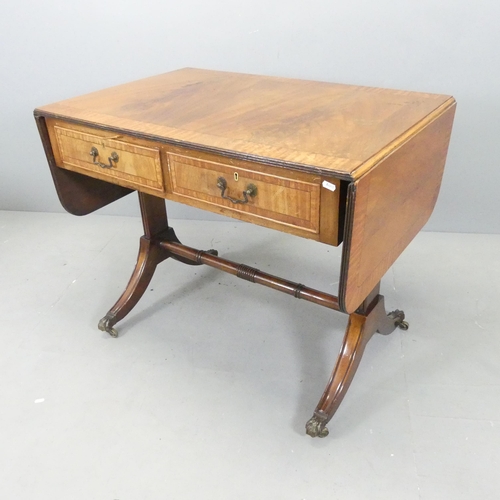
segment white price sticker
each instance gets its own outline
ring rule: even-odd
[[[329,182],[325,180],[322,182],[322,186],[327,189],[331,191],[335,191],[336,189],[336,185]]]

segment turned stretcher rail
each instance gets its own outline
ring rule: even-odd
[[[334,310],[339,310],[338,297],[280,278],[243,264],[239,264],[226,259],[221,258],[206,251],[197,250],[176,242],[166,241],[158,243],[162,248],[173,254],[190,260],[197,263],[207,265],[249,281],[263,285],[307,301],[315,303]]]

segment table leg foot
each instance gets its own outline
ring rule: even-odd
[[[156,240],[151,240],[143,236],[140,239],[140,247],[136,265],[128,284],[125,290],[116,303],[100,321],[98,327],[100,330],[108,332],[112,337],[117,337],[118,333],[113,327],[116,323],[125,317],[133,308],[144,294],[151,280],[155,270],[158,264],[170,255],[161,248]]]
[[[405,313],[400,310],[394,310],[386,315],[386,317],[381,317],[377,328],[377,332],[386,335],[391,333],[397,328],[404,330],[408,330],[409,326],[409,323],[405,321]]]
[[[405,313],[400,310],[396,310],[391,312],[387,315],[389,319],[394,320],[394,322],[395,326],[401,329],[406,331],[409,327],[409,323],[405,320]]]
[[[320,411],[315,413],[312,418],[307,421],[306,426],[306,434],[312,437],[318,437],[322,438],[328,436],[329,432],[328,428],[326,426],[326,422],[328,421],[328,417],[325,413]]]
[[[339,407],[349,387],[358,367],[367,343],[376,331],[387,334],[392,331],[404,321],[404,316],[402,312],[386,314],[383,297],[378,295],[366,314],[357,312],[350,315],[343,343],[335,366],[329,381],[312,417],[306,424],[306,433],[312,437],[324,437],[329,434],[326,425]]]
[[[102,331],[104,331],[110,334],[114,338],[118,337],[118,332],[116,329],[112,328],[116,321],[114,316],[108,313],[108,314],[101,319],[98,324],[98,329]]]

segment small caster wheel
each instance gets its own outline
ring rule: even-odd
[[[405,315],[403,311],[399,310],[395,310],[388,314],[388,317],[392,320],[394,320],[394,325],[399,328],[405,331],[409,329],[409,324],[405,319]]]
[[[104,331],[110,334],[111,337],[116,338],[118,337],[118,331],[112,327],[114,324],[113,319],[115,319],[111,316],[107,315],[106,316],[102,318],[99,322],[98,326],[99,330]]]
[[[397,327],[404,331],[408,330],[409,326],[409,323],[406,321],[402,320],[402,321],[396,323]]]

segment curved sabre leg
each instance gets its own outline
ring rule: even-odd
[[[401,327],[404,322],[404,314],[401,310],[386,315],[383,296],[378,295],[374,301],[374,305],[367,314],[356,313],[350,314],[346,332],[337,362],[324,392],[314,412],[313,416],[306,424],[306,433],[312,437],[326,437],[329,432],[326,425],[333,416],[343,399],[355,374],[367,343],[376,331],[385,334],[391,333],[397,326]]]
[[[143,236],[140,239],[140,247],[136,265],[131,277],[125,290],[121,296],[115,304],[99,322],[98,327],[100,330],[108,332],[112,337],[117,337],[118,333],[113,327],[116,323],[122,319],[130,312],[140,299],[149,285],[157,265],[169,256],[156,242]]]
[[[198,263],[176,256],[161,247],[160,242],[165,241],[178,241],[173,228],[169,227],[164,199],[144,193],[138,193],[144,231],[144,235],[140,239],[139,253],[134,271],[125,290],[116,303],[99,322],[98,328],[109,333],[112,337],[118,337],[118,332],[112,327],[130,312],[140,299],[147,288],[158,264],[167,258],[171,257],[191,265],[198,265]],[[217,250],[209,250],[208,252],[217,256]]]

